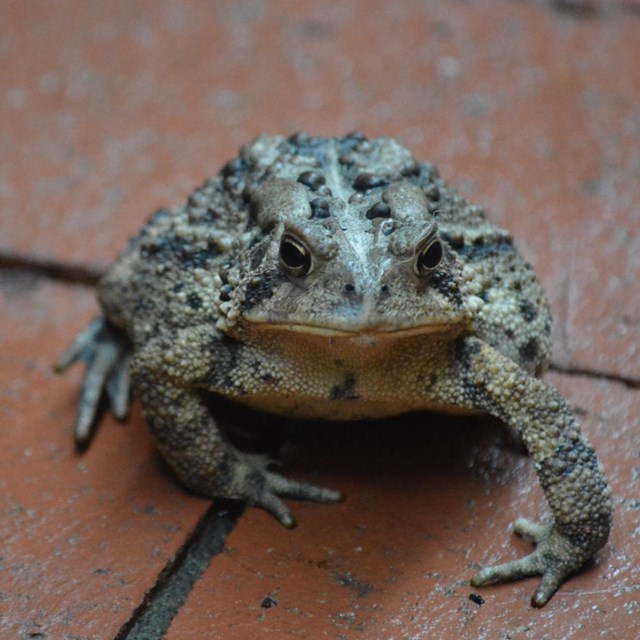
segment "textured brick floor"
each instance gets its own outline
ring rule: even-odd
[[[628,639],[640,636],[640,107],[640,4],[635,0],[567,1],[502,0],[302,2],[78,2],[34,3],[0,0],[0,581],[0,637],[78,640],[124,638],[170,638],[393,638]],[[575,406],[608,471],[615,492],[616,521],[612,539],[593,567],[571,580],[542,612],[528,607],[533,581],[480,590],[483,606],[469,600],[473,567],[525,553],[527,545],[509,535],[508,524],[521,514],[544,518],[547,509],[529,461],[510,448],[498,423],[421,415],[383,425],[320,426],[298,435],[299,456],[290,472],[346,491],[348,499],[338,506],[294,505],[300,527],[289,533],[258,511],[241,514],[221,553],[215,553],[239,513],[185,494],[160,460],[137,409],[125,427],[107,418],[92,449],[81,457],[73,449],[70,432],[80,371],[58,379],[49,369],[57,354],[97,310],[89,283],[156,207],[179,204],[191,188],[233,155],[239,145],[261,132],[340,134],[356,128],[368,134],[396,136],[422,159],[436,161],[444,177],[491,210],[493,219],[512,230],[524,254],[534,263],[551,298],[555,320],[555,371],[547,376]]]

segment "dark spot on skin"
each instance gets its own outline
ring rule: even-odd
[[[325,176],[321,174],[314,171],[305,171],[299,175],[297,181],[302,184],[314,191],[318,190],[321,186],[325,185],[326,181]]]
[[[310,156],[319,161],[320,165],[324,166],[327,162],[326,154],[328,149],[327,140],[313,137],[305,133],[296,133],[287,140],[293,147],[295,152],[303,155]]]
[[[460,233],[455,233],[451,234],[447,232],[441,232],[440,237],[454,250],[459,253],[460,249],[464,248],[464,236]]]
[[[355,132],[342,138],[336,140],[338,147],[339,157],[339,161],[342,164],[352,164],[357,161],[360,154],[370,151],[371,146],[368,140],[364,134],[357,132]]]
[[[420,166],[417,162],[413,162],[413,163],[402,168],[401,173],[402,177],[416,177],[420,175]]]
[[[339,156],[338,161],[341,164],[347,166],[355,164],[357,161],[357,154],[350,152],[343,154]]]
[[[598,532],[606,540],[612,524],[612,518],[606,513],[602,513],[595,515],[590,515],[587,523],[580,523],[574,524],[574,528],[582,528],[582,531],[574,531],[566,534],[572,545],[577,548],[588,549],[593,549],[594,532]],[[594,492],[594,495],[600,495],[607,490],[607,485],[601,482]],[[586,567],[595,565],[595,559],[592,558],[587,561]]]
[[[251,370],[255,377],[258,377],[258,374],[261,367],[261,363],[256,359],[251,359],[247,364],[247,365]]]
[[[172,259],[178,261],[184,268],[207,268],[212,260],[218,256],[219,252],[216,246],[210,246],[204,249],[197,248],[187,241],[180,238],[173,237],[162,241],[158,244],[157,253],[162,255],[169,263]]]
[[[395,222],[390,219],[386,219],[382,224],[380,228],[384,236],[389,236],[395,229]]]
[[[187,303],[192,309],[196,310],[202,307],[202,300],[200,296],[196,293],[191,293],[187,299]]]
[[[238,157],[226,163],[223,168],[221,172],[224,177],[229,177],[236,176],[241,173],[247,170],[248,167],[245,159]]]
[[[522,314],[524,320],[529,323],[536,319],[538,315],[538,311],[532,303],[528,301],[525,301],[520,304],[520,310]]]
[[[479,594],[475,593],[471,593],[469,596],[469,600],[480,606],[484,604],[486,602],[485,601]]]
[[[383,202],[379,202],[372,206],[365,214],[367,219],[383,218],[387,218],[391,216],[391,210],[388,204]]]
[[[156,240],[147,241],[143,240],[139,246],[139,253],[142,258],[145,259],[155,254],[159,251],[160,245]]]
[[[534,361],[538,357],[540,349],[539,340],[538,342],[537,338],[532,337],[523,345],[519,346],[519,353],[521,357],[525,360],[530,361]]]
[[[366,136],[366,135],[361,132],[357,131],[352,131],[345,136],[345,140],[349,140],[359,142],[363,142],[368,140]]]
[[[370,173],[361,173],[356,178],[353,184],[353,188],[358,191],[365,191],[371,189],[385,186],[388,184],[388,180],[382,176]]]
[[[245,348],[243,344],[227,335],[223,335],[222,337],[216,336],[211,337],[208,347],[208,357],[211,363],[211,367],[207,375],[207,379],[210,386],[214,388],[222,388],[228,390],[235,391],[242,396],[245,392],[241,385],[236,384],[231,374],[237,368],[240,357]]]
[[[436,270],[429,275],[429,283],[443,296],[460,307],[463,303],[459,287],[459,283],[455,279],[452,274]]]
[[[275,276],[272,274],[266,274],[251,281],[247,286],[244,299],[242,303],[242,309],[246,310],[250,309],[257,304],[273,296],[273,289],[275,282]]]
[[[463,243],[462,246],[451,246],[454,251],[460,255],[466,256],[471,260],[481,260],[498,255],[502,253],[513,252],[513,241],[511,237],[507,236],[501,236],[496,238],[492,238],[490,242],[486,242],[484,237],[477,237],[472,244],[468,245]]]
[[[326,199],[322,198],[316,198],[310,202],[311,212],[311,218],[321,219],[330,217],[329,203]]]
[[[351,374],[346,374],[342,384],[333,386],[330,391],[330,397],[337,400],[350,399],[357,399],[358,397],[355,391],[355,377]]]
[[[358,142],[355,147],[355,150],[363,154],[370,153],[373,147],[372,143],[367,140],[363,140],[365,141]]]
[[[310,135],[304,132],[297,132],[288,138],[288,142],[296,146],[301,146],[309,144],[312,140]]]
[[[541,485],[545,490],[549,487],[557,483],[559,478],[570,476],[574,471],[577,466],[590,470],[596,475],[598,467],[598,460],[592,448],[583,441],[576,441],[566,442],[566,438],[564,443],[556,449],[553,455],[546,458],[541,461],[538,472]]]
[[[424,375],[420,374],[416,376],[416,382],[419,387],[423,387],[426,391],[427,390],[431,389],[436,382],[437,382],[438,378],[437,374],[431,373],[427,381]]]
[[[230,300],[230,294],[231,294],[233,290],[233,286],[229,284],[225,284],[220,290],[220,295],[219,297],[221,301],[226,301]]]
[[[427,197],[428,198],[433,201],[439,201],[441,197],[440,189],[436,184],[432,183],[425,187],[424,191]]]
[[[455,348],[455,357],[456,361],[462,363],[465,369],[469,369],[470,367],[472,358],[481,351],[481,345],[476,342],[470,342],[465,338],[459,338],[455,343],[454,350]]]

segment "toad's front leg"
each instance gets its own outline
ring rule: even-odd
[[[320,502],[336,502],[342,498],[339,492],[292,480],[268,470],[267,460],[255,455],[244,454],[226,441],[202,398],[202,389],[198,386],[206,376],[208,365],[200,360],[208,350],[202,347],[207,344],[196,339],[196,334],[192,330],[178,333],[170,338],[158,338],[137,353],[134,359],[132,376],[135,394],[140,400],[152,433],[164,457],[187,488],[200,495],[240,500],[268,511],[285,527],[295,526],[294,518],[281,498],[290,498]]]
[[[554,523],[549,526],[540,526],[523,519],[516,521],[516,531],[535,542],[536,548],[530,555],[515,561],[482,570],[471,581],[475,587],[537,575],[541,575],[541,581],[532,598],[533,606],[543,606],[566,579],[581,568],[608,539],[612,516],[610,491],[595,452],[581,432],[570,406],[555,389],[530,376],[512,361],[478,339],[466,338],[457,343],[456,376],[465,396],[463,402],[471,407],[484,410],[502,419],[520,433],[533,460],[541,484],[554,516]]]

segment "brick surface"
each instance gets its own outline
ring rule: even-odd
[[[0,265],[5,254],[104,268],[156,207],[180,204],[190,189],[234,154],[239,145],[260,133],[341,134],[353,129],[397,137],[422,159],[436,162],[446,178],[472,200],[488,205],[494,219],[513,231],[518,245],[535,265],[550,296],[555,319],[554,361],[563,368],[640,381],[640,83],[638,79],[640,5],[634,0],[547,1],[529,0],[297,2],[293,1],[82,2],[32,3],[4,0],[0,25]],[[618,500],[615,536],[595,568],[572,580],[542,613],[527,608],[533,582],[482,590],[482,608],[468,600],[471,566],[524,552],[528,545],[508,537],[507,524],[518,514],[544,515],[543,500],[528,462],[506,448],[494,425],[429,417],[401,427],[399,436],[385,428],[312,431],[292,472],[348,490],[349,501],[336,507],[295,505],[301,528],[288,534],[259,512],[249,512],[169,630],[169,638],[241,637],[270,633],[276,637],[399,637],[624,638],[637,636],[638,594],[638,390],[603,380],[552,375],[568,397],[585,410],[584,422],[608,468]],[[53,379],[48,365],[96,308],[88,291],[0,274],[0,479],[2,494],[0,585],[0,637],[112,638],[208,504],[185,495],[160,463],[137,412],[126,429],[106,421],[94,447],[82,458],[72,452],[70,427],[79,373]],[[269,609],[259,606],[269,593],[279,604]]]
[[[227,551],[214,561],[169,629],[168,640],[199,638],[368,638],[386,640],[509,638],[516,640],[548,638],[634,638],[640,633],[640,548],[638,544],[637,480],[640,469],[638,440],[640,397],[619,385],[556,375],[548,377],[578,406],[585,427],[608,471],[616,498],[616,522],[610,544],[599,555],[597,565],[570,580],[543,610],[533,610],[529,603],[535,580],[475,590],[467,583],[478,564],[492,563],[525,554],[530,547],[509,534],[509,525],[518,515],[539,518],[547,512],[529,460],[510,449],[490,422],[431,415],[375,427],[347,425],[313,435],[302,450],[297,473],[347,491],[348,499],[339,506],[294,505],[300,526],[293,532],[285,531],[264,514],[251,510],[228,540]],[[486,601],[481,607],[468,599],[474,591]],[[278,603],[268,609],[261,605],[268,596]]]
[[[75,454],[72,441],[72,425],[79,373],[63,378],[54,377],[50,367],[71,336],[93,314],[93,297],[88,291],[5,274],[0,279],[0,529],[0,638],[7,639],[111,640],[154,583],[161,570],[183,542],[209,503],[184,494],[161,463],[137,411],[125,428],[107,419],[92,448],[84,455]]]

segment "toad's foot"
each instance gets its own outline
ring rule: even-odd
[[[540,575],[542,578],[531,600],[533,606],[543,607],[566,579],[581,568],[593,553],[593,549],[586,550],[561,533],[552,525],[543,526],[520,517],[514,524],[514,531],[535,544],[536,548],[531,554],[515,561],[483,569],[471,579],[471,585],[478,587]]]
[[[110,324],[100,316],[92,322],[75,340],[61,356],[55,366],[55,372],[61,372],[79,360],[86,362],[86,369],[81,388],[75,427],[75,439],[78,447],[86,447],[90,440],[92,427],[96,419],[101,399],[106,393],[112,413],[119,421],[126,417],[129,404],[131,347],[123,332]]]
[[[342,494],[337,491],[290,479],[268,470],[269,460],[260,456],[244,454],[237,452],[238,459],[233,464],[229,480],[223,490],[214,492],[226,497],[244,500],[249,505],[261,508],[273,515],[284,527],[292,528],[296,525],[295,520],[282,498],[287,498],[322,503],[334,503],[342,500]]]

